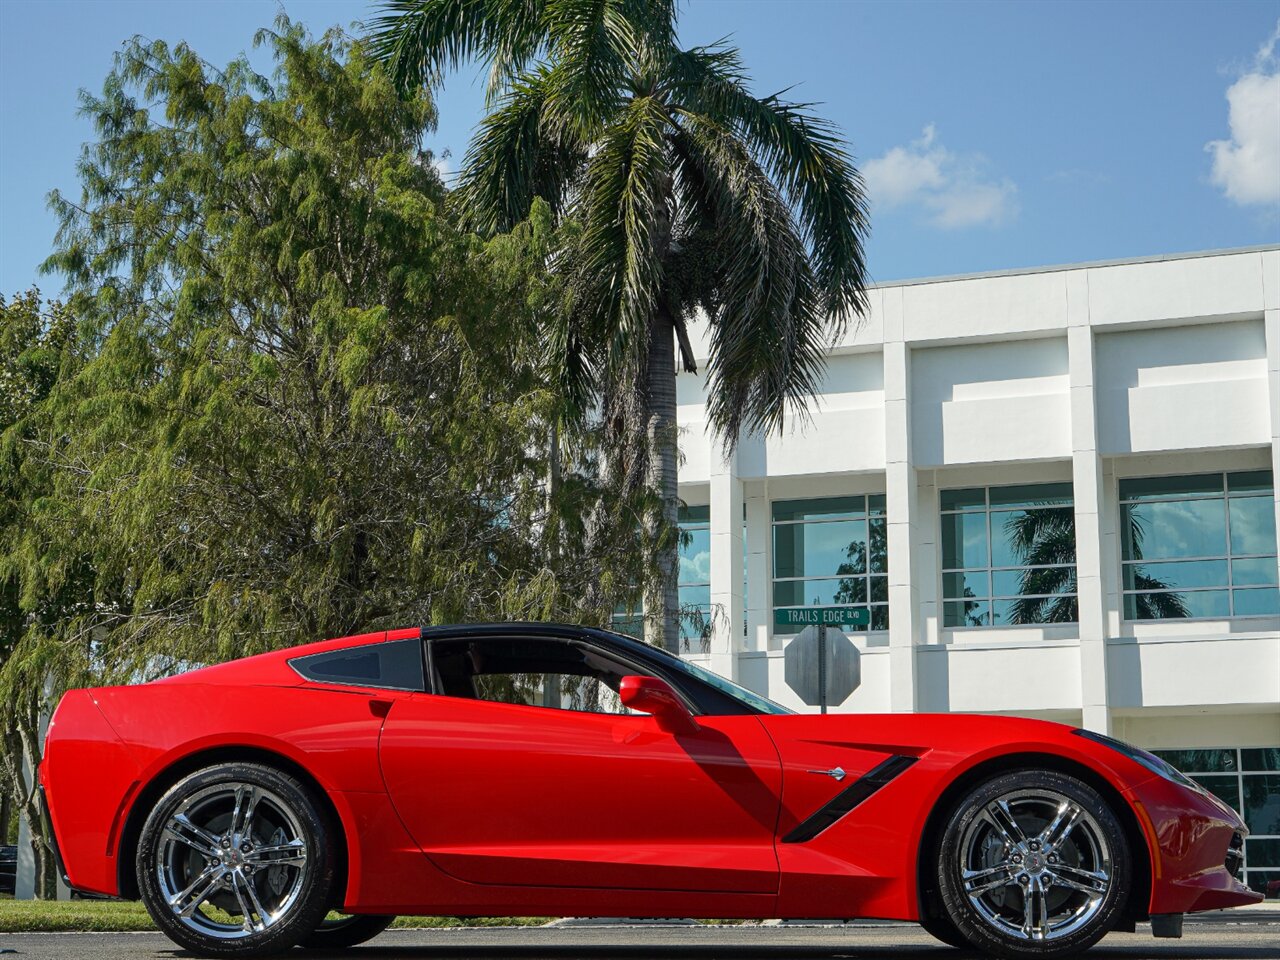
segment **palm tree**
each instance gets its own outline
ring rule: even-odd
[[[1035,509],[1014,513],[1006,522],[1006,532],[1019,562],[1032,566],[1021,573],[1019,586],[1020,598],[1011,605],[1010,622],[1017,624],[1068,623],[1078,620],[1075,523],[1074,510],[1070,507]]]
[[[388,0],[372,28],[370,44],[404,90],[439,82],[444,72],[477,58],[490,65],[490,109],[468,151],[455,199],[470,225],[482,233],[506,232],[526,217],[536,196],[549,203],[558,222],[575,226],[550,262],[570,281],[559,327],[547,344],[580,411],[597,410],[614,440],[614,470],[630,485],[655,491],[655,506],[646,522],[656,552],[657,575],[645,591],[648,640],[678,647],[676,359],[687,373],[699,372],[688,326],[700,314],[707,320],[707,418],[728,450],[742,433],[778,429],[789,410],[802,414],[822,371],[827,340],[864,312],[866,209],[861,181],[836,127],[780,96],[754,97],[738,52],[723,44],[682,49],[677,46],[675,0]]]
[[[1019,588],[1021,597],[1011,605],[1010,623],[1033,624],[1075,622],[1078,618],[1075,525],[1074,511],[1070,508],[1041,508],[1014,513],[1006,523],[1006,531],[1020,563],[1031,566],[1021,573]],[[1188,617],[1190,612],[1181,594],[1174,592],[1135,593],[1135,611],[1138,619],[1167,619]],[[1129,521],[1129,536],[1134,560],[1142,559],[1143,528],[1139,517],[1132,515]],[[1169,585],[1140,571],[1133,574],[1133,588],[1145,591],[1169,591]]]

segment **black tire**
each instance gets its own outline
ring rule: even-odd
[[[301,946],[309,949],[332,950],[341,949],[363,943],[375,937],[386,929],[395,920],[395,916],[375,915],[352,915],[330,920],[324,920],[318,928],[302,939]]]
[[[136,872],[141,899],[158,927],[179,946],[207,957],[257,957],[289,949],[317,930],[325,918],[335,882],[335,832],[321,803],[304,782],[271,767],[255,763],[222,763],[192,773],[168,789],[149,814],[140,835]],[[185,909],[169,906],[175,891],[188,894],[178,901]]]
[[[1065,957],[1086,950],[1112,929],[1121,918],[1130,892],[1133,871],[1128,841],[1115,813],[1095,788],[1071,776],[1046,770],[1020,770],[993,778],[981,784],[955,806],[943,831],[938,860],[937,887],[943,913],[960,936],[976,949],[1010,960]]]
[[[973,950],[972,946],[948,918],[941,916],[935,916],[921,919],[920,924],[926,931],[936,939],[950,946],[965,950]]]

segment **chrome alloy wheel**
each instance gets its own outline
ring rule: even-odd
[[[962,889],[976,913],[1001,934],[1028,941],[1049,941],[1063,938],[1086,926],[1102,908],[1113,880],[1112,854],[1102,827],[1078,802],[1047,788],[1013,791],[993,799],[971,820],[959,844]]]
[[[288,915],[298,901],[307,867],[308,850],[298,816],[279,795],[262,787],[246,783],[222,783],[202,789],[184,800],[164,825],[155,867],[160,893],[175,919],[195,932],[223,940],[239,939],[268,929]]]

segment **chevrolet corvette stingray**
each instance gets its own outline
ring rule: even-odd
[[[1246,828],[1236,813],[1161,759],[1103,735],[1043,721],[970,715],[798,715],[677,657],[617,634],[582,627],[504,623],[400,630],[322,642],[195,670],[147,684],[74,690],[64,696],[50,724],[40,776],[65,877],[78,890],[142,900],[157,925],[181,947],[206,955],[244,958],[300,945],[328,949],[367,941],[399,914],[850,918],[915,920],[944,942],[1009,958],[1064,957],[1147,918],[1158,936],[1179,936],[1183,914],[1261,900],[1238,880]]]

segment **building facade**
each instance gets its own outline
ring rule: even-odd
[[[783,652],[796,627],[774,627],[777,610],[836,603],[867,607],[869,624],[849,631],[860,653],[862,684],[835,712],[970,711],[1034,716],[1081,725],[1163,752],[1241,809],[1250,822],[1249,882],[1280,880],[1280,596],[1276,530],[1280,505],[1280,246],[891,284],[870,290],[870,312],[832,349],[826,375],[808,419],[791,418],[780,435],[744,439],[728,458],[705,428],[704,380],[697,374],[678,377],[684,541],[680,575],[690,657],[781,703],[806,710],[784,681]]]

